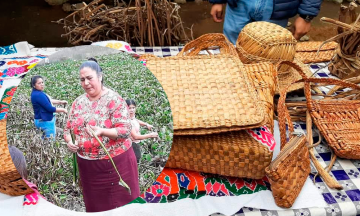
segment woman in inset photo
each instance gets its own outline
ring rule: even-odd
[[[140,144],[141,140],[147,139],[150,138],[158,138],[158,134],[157,132],[153,132],[148,134],[142,135],[140,132],[140,127],[143,126],[147,127],[148,130],[152,130],[153,126],[147,123],[137,119],[135,116],[136,114],[136,102],[132,99],[127,99],[126,102],[129,108],[130,117],[132,126],[131,137],[132,141],[132,145],[137,159],[138,164],[142,156]]]
[[[53,104],[67,104],[67,101],[63,100],[57,100],[53,99],[44,92],[45,86],[43,77],[36,75],[31,78],[31,85],[32,89],[31,96],[31,102],[33,107],[34,113],[34,122],[36,127],[44,132],[44,137],[48,138],[52,137],[54,140],[56,136],[56,129],[55,122],[56,120],[55,113],[67,113],[67,110],[64,108],[56,108]]]
[[[86,210],[86,212],[96,212],[110,210],[124,205],[137,198],[140,194],[137,163],[130,137],[130,134],[132,129],[128,107],[124,99],[117,93],[103,85],[103,72],[96,60],[92,59],[83,63],[79,70],[80,82],[85,93],[77,98],[73,102],[64,131],[64,137],[69,149],[73,152],[77,153],[77,159]],[[121,177],[130,188],[130,191],[119,184],[119,176],[106,152],[99,143],[95,136],[102,142],[112,158]],[[71,132],[75,135],[75,143],[72,141]]]

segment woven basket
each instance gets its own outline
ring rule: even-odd
[[[360,100],[331,99],[315,100],[311,98],[311,94],[310,83],[318,83],[341,86],[360,90],[360,86],[355,84],[335,79],[327,78],[305,78],[305,75],[300,67],[292,63],[286,62],[286,64],[290,65],[298,71],[305,79],[305,94],[307,101],[307,107],[314,123],[326,140],[328,144],[333,150],[336,155],[342,158],[351,159],[360,159]]]
[[[174,57],[160,58],[148,55],[140,57],[147,60],[147,66],[157,78],[162,85],[168,97],[172,110],[174,125],[174,136],[172,148],[166,166],[229,176],[253,178],[258,179],[265,176],[264,168],[271,162],[272,153],[269,149],[252,138],[244,129],[256,128],[266,124],[269,117],[265,117],[265,111],[264,101],[269,99],[268,94],[258,94],[260,90],[270,89],[273,93],[275,89],[275,84],[260,85],[255,89],[252,81],[249,77],[247,71],[259,71],[258,77],[265,79],[276,73],[270,64],[253,67],[245,67],[235,55],[235,49],[223,34],[214,34],[217,39],[210,46],[220,46],[221,50],[229,50],[221,55],[197,55],[199,51],[209,48],[208,42],[212,34],[207,34],[189,43],[179,55]],[[201,48],[187,56],[188,50],[193,50],[192,43]],[[275,83],[275,77],[273,76],[272,83]]]
[[[331,42],[326,44],[320,48],[320,47],[321,46],[323,42],[317,41],[313,41],[311,42],[302,42],[297,44],[296,47],[296,52],[295,57],[305,64],[312,63],[327,62],[331,60],[334,57],[336,48],[339,45],[335,42]],[[319,53],[317,53],[319,48]]]
[[[239,57],[244,64],[253,63],[257,63],[265,61],[268,61],[274,64],[282,60],[293,61],[295,55],[297,42],[290,31],[278,25],[267,22],[261,21],[259,22],[253,22],[246,25],[240,33],[238,38],[236,42],[236,45]],[[287,71],[287,67],[283,67],[285,68],[280,70],[279,74],[282,71]]]
[[[15,196],[28,194],[34,192],[22,179],[15,166],[12,161],[10,153],[8,148],[6,132],[6,120],[1,120],[0,123],[0,168],[0,192],[8,195]]]

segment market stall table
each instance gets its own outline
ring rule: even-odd
[[[144,203],[140,205],[132,204],[125,206],[127,210],[134,208],[152,209],[164,209],[176,211],[180,214],[194,213],[186,208],[195,210],[204,215],[208,212],[221,212],[226,214],[230,212],[234,215],[297,215],[355,215],[360,214],[360,161],[352,160],[344,160],[338,158],[331,170],[331,175],[337,179],[344,189],[340,191],[329,189],[320,177],[316,177],[315,187],[322,195],[317,197],[326,201],[328,207],[314,208],[305,208],[290,210],[272,210],[249,208],[255,206],[269,206],[274,205],[273,200],[266,199],[266,195],[270,194],[270,186],[266,178],[259,180],[239,179],[206,174],[183,170],[166,168],[153,185],[140,197],[136,199],[133,203]],[[27,72],[24,66],[15,66],[11,70],[9,61],[20,60],[26,61],[25,65],[31,62],[36,63],[46,57],[64,48],[35,48],[30,46],[22,57],[0,56],[0,67],[2,87],[0,91],[1,101],[0,119],[5,118],[12,95],[7,93],[13,91],[20,82],[21,76]],[[161,57],[174,56],[180,51],[182,47],[133,47],[136,54],[152,54]],[[325,142],[315,148],[315,156],[324,167],[330,163],[331,153]],[[39,208],[56,208],[40,199],[38,204],[24,205],[24,215],[32,215],[35,211],[37,215],[42,212]],[[315,77],[329,77],[329,72],[325,63],[310,64],[311,72],[317,72]],[[314,196],[307,194],[301,194],[298,199],[308,201],[307,205],[321,200],[313,200]],[[306,124],[298,121],[294,126],[296,132],[306,133]],[[305,97],[289,96],[290,100],[305,100]],[[278,131],[275,137],[278,143],[279,137]],[[152,213],[156,215],[161,215],[161,211]],[[322,91],[328,91],[323,86]],[[273,209],[279,209],[275,205]],[[316,169],[312,168],[313,174]],[[60,215],[62,210],[57,210],[58,211]],[[142,62],[146,65],[146,60]],[[198,209],[201,205],[203,209]]]

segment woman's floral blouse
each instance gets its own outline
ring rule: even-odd
[[[103,95],[97,101],[90,101],[87,94],[84,94],[80,96],[73,102],[71,110],[68,116],[68,120],[64,132],[64,136],[69,136],[72,129],[74,133],[79,146],[78,152],[79,156],[88,159],[108,159],[108,157],[96,139],[88,134],[85,129],[87,125],[97,126],[103,128],[116,128],[118,137],[115,141],[105,136],[99,137],[112,157],[119,155],[127,150],[131,147],[131,139],[129,138],[131,130],[131,124],[129,114],[128,107],[124,99],[117,93],[109,89],[108,92]]]

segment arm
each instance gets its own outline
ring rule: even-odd
[[[63,108],[57,108],[51,105],[51,104],[48,100],[47,96],[43,93],[39,93],[34,97],[34,101],[36,102],[48,112],[53,112],[51,113],[58,112],[56,113],[63,112],[67,113],[67,110]]]
[[[67,104],[67,101],[63,100],[50,99],[52,100],[50,101],[54,104]]]
[[[147,130],[151,130],[153,126],[147,123],[140,120],[138,120],[138,121],[141,127],[142,126],[145,126],[149,129]]]
[[[150,138],[154,138],[158,137],[158,134],[156,133],[152,133],[143,135],[136,133],[135,129],[134,128],[131,132],[131,136],[136,140],[142,140]]]
[[[73,114],[73,109],[75,106],[76,101],[74,101],[71,109],[68,115],[68,117],[64,130],[64,139],[67,144],[69,150],[73,152],[77,152],[78,148],[79,148],[77,142],[73,143],[72,140],[70,132],[71,128],[71,121]]]
[[[294,29],[293,33],[294,37],[298,40],[303,36],[309,32],[311,27],[311,23],[310,23],[312,18],[317,16],[319,12],[322,1],[323,0],[302,0],[299,6],[298,11],[298,12],[300,16],[295,20],[294,25]],[[310,20],[306,20],[306,18],[310,18]]]

